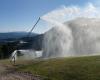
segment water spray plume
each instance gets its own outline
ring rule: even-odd
[[[100,55],[100,37],[100,19],[98,19],[96,15],[98,15],[99,11],[98,13],[97,7],[96,9],[92,4],[88,4],[88,6],[84,8],[81,9],[81,8],[73,6],[71,7],[64,7],[53,11],[43,16],[42,15],[42,19],[54,25],[53,26],[49,31],[45,33],[44,37],[43,46],[43,57],[46,58],[64,57],[73,56],[83,56],[96,55]],[[80,17],[82,18],[77,18]]]

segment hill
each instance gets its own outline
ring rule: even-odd
[[[19,38],[24,37],[29,33],[27,32],[7,32],[5,33],[0,33],[0,39],[4,39],[13,38]],[[35,36],[36,34],[37,33],[32,33],[32,36]]]
[[[28,34],[28,32],[7,32],[5,33],[0,33],[0,41],[1,43],[4,42],[8,41],[12,41],[19,38],[26,37]],[[38,35],[36,33],[32,33],[31,35],[32,37]]]
[[[53,59],[39,60],[35,60],[27,63],[27,65],[22,65],[22,67],[20,63],[20,67],[21,66],[20,68],[19,66],[17,70],[22,71],[27,71],[32,73],[35,74],[41,75],[44,79],[45,80],[100,80],[100,56],[91,56],[89,57],[83,57],[69,58]]]
[[[42,48],[42,46],[43,34],[39,34],[41,35],[33,33],[32,32],[31,36],[28,37],[26,32],[25,34],[23,33],[19,33],[13,32],[15,33],[3,33],[1,37],[0,35],[1,40],[0,38],[0,59],[9,58],[9,57],[14,50],[19,49],[19,50],[22,49],[28,49],[41,50]],[[10,35],[7,37],[5,36]]]

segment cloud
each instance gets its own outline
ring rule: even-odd
[[[62,23],[69,20],[79,17],[93,18],[99,17],[99,13],[100,13],[97,7],[95,7],[92,3],[88,3],[85,7],[73,6],[65,7],[67,6],[61,6],[61,7],[50,12],[46,14],[41,17],[42,19],[51,23],[55,21],[57,22],[55,23],[59,22]]]
[[[80,9],[80,16],[78,17],[83,17],[96,18],[98,13],[99,13],[98,10],[93,4],[89,3],[88,4],[84,9]]]

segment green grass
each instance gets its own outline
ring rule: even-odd
[[[100,56],[94,56],[89,57],[84,57],[70,58],[54,59],[43,60],[39,60],[31,61],[29,64],[25,65],[22,66],[17,69],[20,71],[28,71],[34,74],[36,74],[41,75],[44,79],[45,80],[100,80]]]

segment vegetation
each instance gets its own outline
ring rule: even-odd
[[[7,43],[7,44],[0,45],[0,59],[4,59],[9,58],[12,52],[16,49],[16,45],[14,44]]]
[[[2,59],[4,54],[3,55],[2,46],[0,46],[0,59]]]
[[[3,63],[1,64],[6,65],[16,69],[18,71],[27,72],[31,72],[32,74],[39,75],[44,79],[42,80],[100,80],[100,56],[92,56],[88,57],[84,57],[68,58],[52,59],[38,60],[40,59],[28,61],[21,60],[21,61],[19,60],[15,63],[17,64],[13,66],[13,64],[12,66],[9,60],[0,60],[0,64]]]
[[[21,71],[27,71],[32,73],[35,74],[41,75],[44,79],[45,80],[100,80],[100,56],[92,56],[90,57],[83,57],[71,58],[55,59],[41,60],[43,61],[39,60],[33,61],[30,63],[26,65],[22,65],[21,67],[18,67],[18,70]]]

